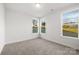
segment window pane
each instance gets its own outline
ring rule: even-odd
[[[46,33],[46,24],[47,23],[43,22],[41,24],[41,31],[42,33]]]
[[[33,20],[32,32],[35,33],[39,32],[38,31],[38,29],[37,20]]]
[[[78,20],[79,14],[79,10],[74,10],[70,12],[68,12],[63,14],[63,36],[76,37],[78,38]]]

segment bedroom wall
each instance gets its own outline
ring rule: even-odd
[[[8,9],[6,11],[6,22],[5,20],[6,26],[6,41],[5,39],[6,44],[11,43],[22,41],[32,39],[37,37],[37,34],[33,34],[32,31],[32,21],[33,17],[31,17],[28,15],[24,13],[21,13],[21,12]]]
[[[0,54],[1,52],[3,47],[5,42],[4,43],[5,39],[5,13],[4,4],[0,3]]]
[[[68,6],[68,7],[61,8],[53,12],[54,13],[49,16],[43,18],[46,20],[46,25],[47,23],[46,27],[47,31],[46,29],[46,34],[42,34],[42,37],[47,40],[55,42],[61,44],[71,47],[77,49],[79,49],[79,39],[76,38],[66,37],[61,36],[62,32],[61,34],[61,14],[66,11],[69,10],[76,9],[74,8],[79,8],[79,7],[78,3],[77,5]]]

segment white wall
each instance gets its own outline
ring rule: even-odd
[[[65,11],[77,8],[79,8],[79,5],[72,5],[74,6],[70,6],[62,8],[54,12],[55,13],[50,16],[45,17],[44,19],[46,20],[47,24],[46,29],[47,27],[47,31],[46,34],[42,34],[42,36],[43,38],[48,40],[51,41],[61,44],[63,44],[70,47],[77,49],[79,49],[79,39],[73,38],[62,37],[61,34],[61,13],[65,12]]]
[[[4,9],[4,5],[0,3],[0,54],[1,52],[1,51],[4,45],[5,37],[5,16],[4,11],[5,13]]]
[[[5,40],[6,44],[10,43],[19,42],[20,41],[32,39],[37,37],[37,34],[33,34],[32,31],[32,17],[28,16],[27,14],[19,12],[20,11],[8,10],[7,8],[6,13],[6,22],[5,20],[6,26],[6,42]]]

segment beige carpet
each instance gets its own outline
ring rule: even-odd
[[[52,42],[42,39],[34,39],[32,40],[24,41],[16,43],[5,45],[5,47],[3,49],[2,53],[0,54],[5,55],[74,55],[78,53],[73,49],[62,45],[60,45],[56,43]]]

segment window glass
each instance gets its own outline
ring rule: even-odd
[[[63,26],[62,32],[63,30],[63,36],[75,37],[78,38],[78,26],[79,14],[79,10],[77,9],[78,10],[73,10],[72,12],[72,10],[69,12],[63,14],[63,25],[62,28]]]

